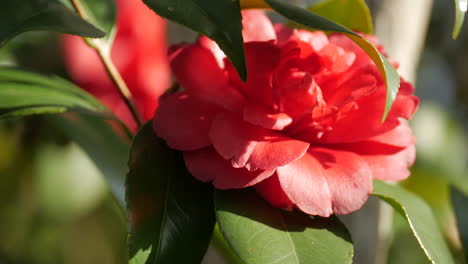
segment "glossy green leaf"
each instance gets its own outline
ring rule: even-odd
[[[315,263],[319,264],[352,263],[353,249],[350,235],[344,225],[335,217],[325,218],[313,217],[297,212],[287,212],[270,206],[251,189],[240,189],[242,190],[216,191],[215,196],[215,208],[220,230],[233,249],[246,264],[262,264],[266,263],[285,264],[310,264]]]
[[[455,39],[457,38],[460,32],[463,25],[464,20],[466,12],[468,8],[468,1],[466,0],[454,0],[455,4],[455,20],[452,34],[452,38]]]
[[[117,134],[116,129],[119,126],[112,127],[109,122],[98,117],[73,113],[65,116],[55,115],[49,117],[50,122],[58,129],[64,132],[68,137],[79,145],[88,155],[105,178],[112,192],[122,207],[125,208],[124,188],[125,184],[125,176],[128,170],[126,163],[128,159],[130,144],[123,136]]]
[[[451,187],[451,197],[457,221],[458,232],[462,243],[464,248],[464,252],[465,258],[468,264],[468,194],[461,191],[454,187]]]
[[[277,0],[265,0],[271,7],[273,9],[285,17],[294,22],[302,25],[306,27],[311,28],[328,31],[332,31],[344,33],[347,36],[363,49],[370,57],[374,61],[385,80],[387,89],[386,104],[383,110],[382,121],[385,120],[397,95],[399,89],[400,81],[398,73],[388,60],[368,41],[364,38],[343,26],[314,13],[296,6]]]
[[[415,237],[431,263],[438,264],[447,264],[454,263],[452,256],[435,220],[434,216],[430,208],[422,199],[408,191],[398,186],[392,185],[379,181],[374,181],[374,186],[373,195],[380,198],[389,204],[401,215],[406,219]]]
[[[372,19],[369,8],[364,0],[326,0],[310,7],[309,10],[318,15],[322,16],[346,27],[353,30],[357,30],[363,33],[370,34],[373,32],[373,28]]]
[[[0,27],[0,47],[4,45],[8,40],[23,32],[40,30],[53,31],[95,38],[99,38],[105,36],[104,32],[82,19],[72,11],[65,6],[60,2],[56,0],[2,0],[0,7],[0,16],[1,20]]]
[[[242,20],[240,11],[239,0],[142,0],[159,15],[203,34],[214,40],[225,53],[237,70],[241,79],[246,80],[247,76],[242,33]]]
[[[74,111],[112,117],[112,116],[102,104],[93,97],[71,83],[58,77],[47,77],[28,72],[5,67],[0,67],[0,118],[5,117],[17,116],[34,114],[55,113],[62,113],[68,111]]]
[[[162,140],[155,135],[150,122],[143,127],[135,137],[131,150],[129,164],[130,170],[127,176],[126,195],[131,214],[131,234],[129,240],[129,253],[131,257],[138,256],[136,252],[151,249],[148,259],[145,263],[200,263],[206,251],[213,231],[215,220],[213,209],[213,194],[211,185],[199,182],[190,175],[185,168],[182,153],[169,149]]]

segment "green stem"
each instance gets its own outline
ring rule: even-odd
[[[86,43],[92,48],[96,51],[105,68],[107,73],[114,85],[123,101],[124,101],[138,127],[141,127],[143,123],[140,115],[137,109],[134,104],[133,97],[129,89],[116,67],[112,61],[110,53],[110,49],[106,48],[99,39],[95,39],[83,38]],[[79,0],[71,0],[71,2],[80,17],[84,19],[88,19],[88,15],[86,13]]]

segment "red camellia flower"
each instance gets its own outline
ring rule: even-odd
[[[202,181],[211,181],[216,188],[223,189],[254,187],[261,196],[274,206],[288,210],[295,207],[308,214],[327,217],[334,213],[345,214],[355,211],[364,204],[372,190],[372,179],[389,180],[402,180],[409,176],[408,167],[415,161],[414,141],[410,129],[402,119],[410,119],[418,106],[418,99],[414,95],[412,86],[403,80],[396,100],[385,122],[381,123],[386,95],[385,83],[376,66],[366,53],[342,34],[327,35],[318,31],[292,30],[281,25],[273,25],[262,12],[256,10],[243,12],[245,46],[248,74],[248,80],[244,84],[239,78],[233,66],[214,43],[205,37],[201,37],[196,44],[179,46],[173,49],[170,56],[172,70],[184,91],[162,96],[153,124],[156,133],[165,140],[170,147],[184,152],[186,166],[193,176]]]
[[[117,0],[118,11],[117,20],[117,31],[112,50],[112,59],[128,86],[134,97],[135,103],[144,120],[151,119],[157,106],[159,96],[165,92],[170,86],[170,69],[167,56],[166,41],[166,22],[149,9],[141,0]],[[85,44],[81,38],[76,36],[66,35],[63,40],[64,59],[71,76],[77,84],[94,95],[113,111],[115,115],[126,123],[131,129],[136,130],[136,125],[127,107],[120,97],[112,82],[109,78],[96,52]]]

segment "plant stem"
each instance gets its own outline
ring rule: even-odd
[[[393,209],[391,206],[382,201],[379,201],[378,212],[378,221],[377,230],[378,234],[377,238],[378,238],[377,242],[376,251],[376,258],[374,263],[379,264],[383,264],[387,263],[388,259],[388,253],[392,239]]]
[[[129,89],[116,67],[112,61],[110,53],[110,48],[105,47],[100,39],[95,39],[83,38],[88,45],[95,50],[103,64],[105,68],[108,75],[113,83],[119,94],[129,110],[134,120],[138,127],[142,126],[143,123],[140,115],[133,101],[133,97]],[[71,2],[80,17],[86,20],[88,17],[79,0],[71,0]]]

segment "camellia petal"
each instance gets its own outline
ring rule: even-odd
[[[312,148],[309,152],[300,159],[277,169],[278,176],[280,185],[286,194],[296,205],[300,209],[309,214],[327,217],[333,213],[340,214],[346,214],[361,208],[367,199],[372,189],[372,179],[371,172],[366,162],[357,155],[346,151],[340,151],[318,148]]]
[[[245,122],[232,115],[226,114],[219,114],[214,120],[210,132],[210,139],[217,152],[226,159],[231,159],[234,167],[238,168],[245,167],[249,170],[253,171],[258,169],[265,170],[270,170],[287,164],[303,156],[309,147],[309,143],[285,137],[268,130]]]
[[[213,54],[208,50],[200,46],[192,45],[193,46],[184,47],[171,59],[171,66],[178,83],[189,93],[209,103],[235,111],[240,111],[241,106],[243,105],[244,99],[242,95],[228,84],[223,72],[219,66]]]
[[[321,165],[311,154],[307,153],[301,158],[284,166],[277,169],[278,181],[283,191],[296,206],[303,212],[313,215],[319,215],[324,217],[328,217],[333,213],[332,206],[332,196],[326,179],[327,175],[324,175],[324,170]]]
[[[252,104],[248,104],[244,109],[243,114],[243,119],[248,122],[262,127],[268,129],[278,130],[282,130],[294,120],[290,116],[284,113],[273,113],[269,111],[264,107],[257,105]]]
[[[195,178],[205,182],[211,181],[216,188],[221,189],[231,189],[248,187],[256,184],[271,176],[275,170],[263,171],[264,170],[249,171],[243,168],[235,168],[231,166],[229,161],[222,158],[212,147],[197,150],[184,152],[184,157],[187,168]]]
[[[179,92],[174,94],[168,94],[162,97],[153,122],[153,126],[157,135],[165,140],[170,147],[180,150],[192,150],[202,148],[211,145],[208,135],[212,121],[219,110],[217,107],[202,102],[198,99],[190,94],[183,92]]]
[[[276,40],[276,33],[273,25],[264,12],[259,10],[252,9],[250,10],[246,10],[242,11],[242,18],[243,29],[242,33],[243,33],[244,42],[259,41],[265,41]]]
[[[277,208],[280,208],[284,210],[291,211],[294,209],[294,204],[288,197],[283,190],[279,182],[278,176],[276,173],[271,176],[255,185],[255,188],[258,193],[273,206]]]
[[[406,179],[410,174],[409,167],[413,165],[415,158],[416,153],[414,144],[395,154],[391,155],[360,155],[368,164],[372,172],[373,178],[386,181],[398,181]]]

